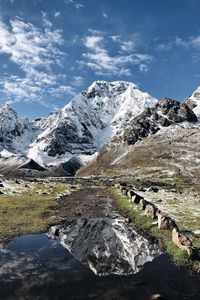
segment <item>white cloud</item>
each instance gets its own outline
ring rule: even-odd
[[[139,70],[142,72],[148,72],[149,69],[147,65],[145,64],[140,64],[139,66]]]
[[[121,39],[119,35],[114,35],[116,36],[110,36],[111,39],[115,42],[120,42]]]
[[[99,36],[88,36],[87,38],[86,36],[85,42],[85,46],[96,52],[101,52],[102,49],[100,45],[99,46],[100,42],[104,41],[103,40],[103,37]]]
[[[157,45],[156,49],[160,51],[168,51],[172,49],[173,47],[173,43],[171,42],[167,42],[169,43],[164,43]]]
[[[102,35],[102,31],[100,30],[89,28],[88,31],[94,35]]]
[[[200,50],[200,36],[195,36],[197,37],[191,37],[190,40],[190,45],[194,48]]]
[[[107,44],[107,40],[103,36],[99,35],[90,35],[85,38],[84,44],[88,51],[82,54],[83,59],[78,61],[80,66],[86,66],[94,71],[98,75],[105,75],[109,76],[113,75],[118,76],[122,75],[127,76],[131,76],[131,71],[129,65],[137,65],[141,71],[147,71],[147,65],[152,59],[151,55],[136,53],[137,52],[127,53],[123,52],[129,52],[134,49],[133,44],[131,43],[124,43],[119,36],[115,36],[109,37],[109,43],[111,38],[115,45],[116,40],[117,41],[117,45],[121,51],[123,46],[124,47],[123,51],[118,55],[111,55],[105,46]],[[139,67],[141,64],[144,67]]]
[[[60,16],[60,12],[59,11],[55,11],[54,14],[55,19],[56,18]]]
[[[75,89],[71,86],[65,85],[61,85],[55,88],[50,88],[50,92],[52,96],[53,95],[55,97],[59,97],[61,93],[62,94],[67,94],[73,96],[77,93],[76,92]]]
[[[73,0],[65,0],[65,3],[68,5],[69,4],[73,5],[76,9],[79,9],[84,7],[84,5]]]
[[[172,38],[171,40],[165,43],[162,43],[157,46],[156,49],[160,51],[169,51],[174,49],[174,47],[178,46],[183,48],[188,49],[200,50],[200,35],[196,35],[198,36],[191,36],[187,38],[183,39],[183,38],[177,36]]]
[[[84,78],[81,76],[75,76],[74,75],[73,80],[71,84],[78,87],[82,85],[84,81]]]
[[[62,62],[65,55],[59,48],[64,42],[62,35],[62,30],[54,29],[52,23],[48,21],[45,13],[42,13],[43,22],[43,26],[39,28],[29,22],[25,22],[18,18],[10,21],[9,26],[0,21],[0,54],[6,54],[13,63],[17,65],[19,69],[15,75],[11,74],[8,75],[4,74],[4,77],[0,77],[0,82],[1,90],[4,94],[5,99],[13,102],[18,101],[38,101],[41,103],[45,102],[42,99],[50,94],[51,89],[58,92],[59,95],[66,92],[71,94],[71,89],[60,88],[61,84],[59,83],[65,81],[65,75],[54,73],[53,70],[55,66],[60,67],[62,66]]]
[[[121,50],[125,52],[130,52],[135,50],[136,48],[136,44],[132,41],[122,41],[121,44]]]
[[[107,15],[104,11],[102,14],[103,18],[107,19],[108,17],[108,13]]]
[[[132,52],[136,50],[137,46],[136,37],[135,39],[126,41],[122,40],[120,36],[118,35],[114,35],[116,36],[110,36],[110,39],[114,42],[118,44],[122,52]]]
[[[187,48],[189,45],[189,41],[186,41],[180,38],[181,37],[176,37],[174,41],[174,44],[178,46],[181,46]]]

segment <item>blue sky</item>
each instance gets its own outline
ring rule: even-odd
[[[49,112],[53,111],[62,107],[76,94],[87,87],[95,80],[124,80],[131,81],[139,85],[141,90],[146,91],[156,98],[167,96],[174,99],[183,100],[193,92],[200,83],[200,0],[194,0],[72,0],[0,0],[0,103],[10,102],[20,116],[27,116],[31,119],[41,116],[47,116]]]

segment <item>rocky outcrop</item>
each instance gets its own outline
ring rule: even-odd
[[[167,127],[171,125],[182,123],[186,121],[194,123],[198,120],[196,115],[189,107],[186,103],[181,103],[177,101],[168,98],[164,98],[157,103],[154,108],[148,108],[142,113],[133,120],[127,128],[124,135],[124,140],[128,145],[132,145],[146,137],[150,134],[154,134],[159,131],[163,127]]]

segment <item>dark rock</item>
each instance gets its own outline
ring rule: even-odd
[[[159,188],[155,186],[152,186],[148,188],[148,191],[158,192],[159,190]]]
[[[174,220],[168,216],[162,213],[158,213],[157,218],[158,216],[158,228],[161,229],[172,230],[173,228],[177,228],[177,226],[175,222],[175,220]]]
[[[17,179],[16,179],[13,181],[17,184],[21,184],[21,182]]]
[[[50,229],[50,235],[52,235],[56,237],[60,236],[59,235],[59,226],[55,225],[57,226],[52,226]]]
[[[134,190],[128,190],[127,195],[131,200],[133,198],[131,197],[135,195],[135,194]]]
[[[132,196],[132,201],[137,204],[139,204],[140,200],[144,198],[143,197],[137,194],[136,194]]]
[[[124,134],[124,140],[128,145],[132,145],[146,137],[150,134],[154,134],[159,131],[161,126],[167,127],[173,124],[185,122],[186,121],[194,123],[197,122],[197,117],[194,113],[188,106],[187,104],[183,103],[167,98],[163,98],[156,104],[154,108],[147,108],[145,111],[135,118],[133,120],[129,127]]]

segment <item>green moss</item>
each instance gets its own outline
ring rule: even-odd
[[[127,217],[128,216],[131,220],[139,229],[143,229],[150,235],[161,240],[161,243],[164,251],[166,251],[170,256],[175,264],[180,267],[190,270],[200,272],[200,262],[191,260],[186,252],[180,249],[175,245],[173,244],[171,231],[165,230],[159,230],[157,226],[153,220],[145,216],[143,211],[139,210],[138,206],[130,202],[129,201],[128,197],[122,195],[120,191],[115,188],[109,188],[109,192],[115,200],[121,214]]]

